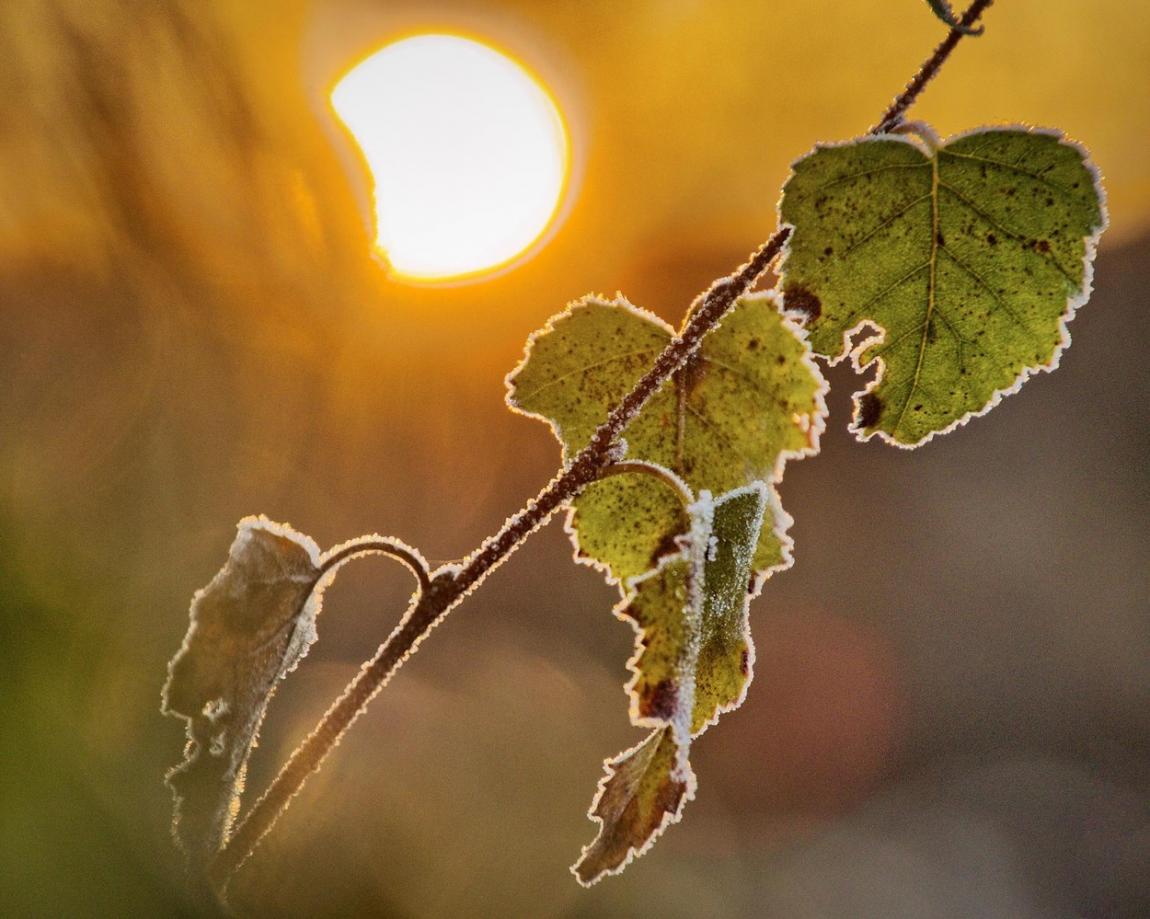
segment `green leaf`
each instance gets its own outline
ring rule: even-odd
[[[620,872],[635,854],[642,854],[664,828],[679,819],[683,804],[693,796],[695,781],[688,762],[689,744],[724,712],[739,706],[751,677],[753,650],[747,620],[753,557],[767,503],[768,487],[762,482],[730,492],[714,502],[707,491],[688,508],[691,524],[687,535],[676,540],[676,553],[664,557],[655,569],[627,583],[629,594],[615,611],[617,616],[631,623],[636,632],[636,653],[627,664],[633,675],[627,686],[632,724],[655,729],[646,741],[610,761],[589,815],[600,823],[600,832],[573,869],[580,881],[589,885],[605,874]]]
[[[836,363],[850,353],[857,371],[876,363],[877,377],[856,399],[853,428],[863,440],[875,434],[900,446],[915,446],[988,410],[1035,371],[1053,369],[1069,338],[1065,325],[1089,296],[1093,251],[1106,222],[1101,187],[1083,149],[1056,133],[1019,127],[970,131],[936,147],[900,136],[868,138],[838,146],[819,147],[796,163],[782,195],[781,219],[794,227],[781,273],[786,309],[804,316],[814,351]],[[850,337],[869,325],[880,330],[852,348]]]
[[[779,482],[786,459],[813,454],[823,424],[825,383],[811,361],[801,331],[778,311],[776,299],[766,293],[743,297],[719,327],[707,335],[695,357],[656,393],[624,433],[628,457],[666,469],[670,480],[683,482],[691,492],[722,493],[755,481]],[[674,335],[672,327],[621,298],[612,301],[590,296],[572,305],[531,337],[524,360],[507,378],[511,408],[548,421],[563,445],[566,462],[583,447],[611,410],[633,387]],[[589,486],[575,502],[567,523],[581,558],[603,566],[612,580],[620,583],[651,568],[663,554],[674,550],[673,538],[685,530],[682,499],[669,484],[646,474],[606,478]],[[789,544],[774,525],[787,519],[779,509],[764,530],[759,556],[765,569],[787,564]]]
[[[315,639],[315,620],[320,608],[321,557],[315,542],[287,527],[258,516],[241,520],[225,566],[192,600],[188,633],[169,667],[169,678],[164,687],[162,712],[187,721],[188,742],[184,761],[168,774],[168,783],[176,795],[176,815],[172,831],[194,864],[204,864],[221,848],[235,815],[248,759],[277,681],[296,666]]]
[[[737,708],[742,702],[751,679],[754,655],[748,619],[749,602],[758,592],[761,581],[751,582],[756,546],[771,492],[761,482],[731,493],[715,501],[711,533],[704,570],[703,610],[698,641],[691,733],[696,737],[717,720],[720,714]]]

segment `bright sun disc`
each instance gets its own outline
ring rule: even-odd
[[[541,235],[557,212],[564,190],[569,158],[567,133],[554,101],[537,79],[511,58],[477,41],[446,34],[425,34],[390,43],[361,62],[338,83],[332,94],[332,105],[361,148],[374,180],[376,243],[396,273],[415,280],[444,280],[487,271],[505,264],[529,248]]]

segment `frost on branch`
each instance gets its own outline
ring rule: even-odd
[[[690,741],[742,700],[751,676],[753,653],[747,619],[752,561],[767,502],[767,487],[761,483],[733,491],[713,502],[707,492],[687,509],[691,522],[686,535],[676,540],[676,552],[664,556],[657,568],[627,583],[629,593],[615,612],[636,629],[636,652],[627,665],[633,676],[627,684],[632,724],[653,729],[648,739],[606,763],[607,771],[589,815],[600,824],[600,832],[573,869],[582,884],[593,883],[604,875],[620,872],[633,857],[646,851],[662,830],[679,818],[683,805],[694,795],[695,779],[688,760]]]
[[[938,145],[891,135],[818,148],[797,162],[782,194],[781,219],[794,227],[781,273],[786,308],[804,317],[814,351],[836,363],[850,354],[857,371],[877,364],[877,378],[855,398],[854,429],[863,440],[875,434],[899,446],[914,447],[987,411],[1036,371],[1054,369],[1069,339],[1066,324],[1090,295],[1093,252],[1107,219],[1098,174],[1082,149],[1055,132],[1012,127],[977,129]],[[852,347],[850,338],[867,326],[880,330]]]
[[[823,425],[825,383],[811,360],[803,332],[780,312],[772,294],[756,294],[743,297],[717,328],[707,335],[695,357],[658,391],[626,429],[627,458],[667,468],[696,494],[705,489],[717,494],[758,481],[777,484],[787,459],[814,454]],[[562,443],[567,461],[583,447],[611,408],[627,394],[671,339],[675,331],[659,318],[618,298],[587,297],[568,308],[531,337],[523,362],[508,376],[508,403],[515,409],[548,422]],[[679,495],[656,478],[645,474],[608,477],[589,486],[574,503],[569,522],[580,556],[599,564],[618,583],[651,569],[688,525]],[[781,529],[785,518],[772,495],[772,511],[758,548],[756,570],[768,570],[786,564],[788,547]]]
[[[163,689],[163,712],[186,719],[188,735],[184,761],[168,774],[168,783],[176,795],[174,834],[194,865],[207,863],[225,841],[238,804],[247,760],[277,681],[297,665],[315,639],[315,621],[320,605],[321,558],[315,542],[288,527],[259,517],[242,520],[225,565],[192,600],[189,629],[180,650],[169,664],[169,678]]]

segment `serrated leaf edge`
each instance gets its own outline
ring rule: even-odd
[[[596,812],[602,798],[620,766],[653,736],[649,734],[633,746],[604,761],[604,771],[597,785],[597,789],[586,816],[600,827],[591,842],[582,847],[579,859],[568,868],[582,888],[590,888],[606,877],[619,875],[634,861],[648,852],[667,829],[681,820],[686,804],[694,799],[697,791],[697,778],[689,762],[686,749],[677,743],[675,772],[672,777],[684,783],[685,788],[675,810],[665,812],[659,825],[638,848],[631,847],[621,862],[615,867],[602,870],[586,882],[578,873],[578,867],[592,849],[605,828],[605,822]],[[663,725],[651,733],[673,729],[669,726]]]
[[[631,303],[622,293],[617,291],[614,298],[608,298],[602,294],[590,293],[569,302],[563,310],[549,317],[544,325],[529,335],[523,349],[523,355],[519,361],[503,378],[505,390],[504,402],[513,413],[542,421],[549,427],[559,443],[563,456],[563,465],[566,469],[571,461],[561,427],[558,423],[542,414],[525,409],[514,400],[515,390],[514,377],[524,369],[530,361],[536,340],[555,331],[555,326],[571,316],[576,309],[596,304],[623,309],[642,319],[653,322],[668,335],[668,343],[676,334],[675,329],[655,313]]]
[[[1088,302],[1093,292],[1094,262],[1101,237],[1109,225],[1108,204],[1101,171],[1093,161],[1087,148],[1058,129],[1018,123],[974,127],[950,136],[940,143],[941,148],[964,138],[989,131],[1017,131],[1056,138],[1059,143],[1078,151],[1098,199],[1100,222],[1084,239],[1083,282],[1080,292],[1068,299],[1058,323],[1059,340],[1048,363],[1023,368],[1013,385],[994,391],[982,409],[966,413],[944,428],[931,432],[915,443],[905,443],[878,429],[866,432],[858,424],[862,399],[877,389],[885,376],[886,362],[880,355],[867,367],[860,366],[861,355],[869,348],[885,341],[886,330],[873,320],[865,319],[843,332],[842,350],[832,358],[824,358],[831,367],[849,357],[855,374],[863,374],[875,366],[875,377],[864,389],[852,394],[852,417],[847,429],[861,443],[877,437],[886,443],[904,450],[914,450],[925,445],[937,436],[945,435],[992,410],[1007,396],[1017,393],[1030,378],[1040,373],[1052,372],[1059,367],[1062,354],[1072,341],[1068,326],[1079,308]],[[911,145],[929,157],[935,154],[920,141],[906,136],[888,133],[835,142],[819,143],[794,161],[783,190],[794,173],[794,165],[819,150],[855,146],[860,143],[897,141]],[[779,278],[783,277],[791,247],[789,241],[784,247],[778,266]],[[793,234],[796,228],[782,219],[782,193],[776,208],[780,227],[789,227]],[[860,339],[868,328],[875,331]]]

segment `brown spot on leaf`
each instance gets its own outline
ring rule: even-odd
[[[677,534],[672,533],[663,535],[652,553],[650,560],[651,567],[654,567],[662,557],[678,551],[678,546],[676,540]]]
[[[998,240],[995,234],[991,233],[987,233],[986,240],[989,245],[993,246],[997,245]]]
[[[821,301],[816,294],[800,284],[788,284],[784,290],[784,308],[801,314],[804,322],[816,321],[821,314]]]
[[[882,412],[883,404],[880,398],[872,392],[867,392],[859,399],[857,413],[857,425],[864,429],[874,427],[878,422]]]
[[[740,671],[745,677],[749,672],[749,653],[748,649],[744,648],[741,654],[740,663]]]
[[[656,814],[668,813],[673,814],[678,810],[679,803],[686,790],[685,783],[674,781],[668,781],[660,784],[657,791],[654,810]]]
[[[1051,247],[1047,240],[1038,240],[1035,244],[1036,250],[1043,253],[1048,253]]]
[[[674,714],[677,701],[678,692],[677,685],[670,679],[664,679],[652,686],[645,694],[640,705],[641,713],[645,716],[669,721]]]

